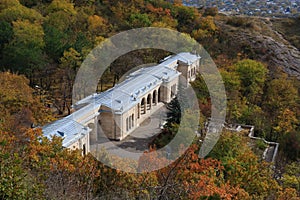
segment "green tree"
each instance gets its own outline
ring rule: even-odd
[[[265,110],[269,113],[272,113],[272,115],[277,115],[285,109],[289,109],[292,110],[298,105],[296,105],[298,98],[298,92],[296,88],[294,87],[293,82],[292,80],[288,79],[287,75],[281,74],[279,77],[269,81],[267,84],[266,91],[264,97],[263,106]]]
[[[298,90],[294,86],[293,81],[289,79],[286,75],[281,74],[276,78],[271,80],[267,83],[263,100],[262,107],[265,112],[268,119],[271,127],[268,135],[266,136],[270,139],[280,141],[286,133],[290,133],[296,131],[297,125],[298,127],[299,121],[297,117],[297,113],[299,109],[299,105],[297,102],[299,98],[298,95]]]
[[[27,175],[25,170],[23,170],[22,159],[18,153],[16,152],[9,151],[8,143],[7,138],[3,138],[2,134],[7,134],[2,132],[1,131],[0,146],[0,199],[26,199],[30,197],[35,191],[27,185],[29,183],[26,183]]]
[[[264,199],[270,196],[275,195],[280,188],[278,184],[272,177],[272,173],[267,163],[260,162],[256,155],[253,153],[247,143],[248,138],[244,137],[240,132],[234,132],[224,131],[221,136],[217,144],[209,155],[211,157],[215,159],[219,159],[225,167],[224,177],[225,181],[229,181],[234,188],[238,186],[244,189],[249,194],[252,199]]]
[[[177,29],[182,32],[186,32],[190,33],[194,28],[196,26],[194,22],[197,17],[197,15],[196,11],[192,8],[184,6],[182,6],[178,5],[177,7],[176,5],[176,14],[175,18],[178,20],[178,24]]]
[[[21,3],[17,0],[1,0],[0,3],[1,1],[0,6],[0,11],[1,11],[10,7],[17,6],[21,5],[19,4]]]
[[[285,188],[289,188],[288,187],[296,189],[299,193],[300,191],[300,171],[299,164],[296,160],[296,162],[293,162],[287,165],[286,165],[284,170],[285,172],[283,176],[283,185]]]
[[[4,0],[4,3],[3,10],[1,10],[0,15],[0,20],[1,20],[11,23],[14,21],[19,20],[28,20],[33,23],[34,22],[42,22],[43,20],[43,16],[37,11],[33,9],[28,8],[22,5],[17,1],[14,1],[14,0],[9,3],[7,3],[7,0]]]
[[[61,30],[60,30],[54,26],[48,24],[44,24],[43,27],[44,27],[45,35],[44,39],[45,41],[45,51],[49,57],[53,59],[56,62],[58,62],[60,57],[62,57],[64,50],[68,48],[70,45],[70,40],[67,33]]]
[[[21,19],[17,21],[13,22],[13,34],[14,32],[13,38],[5,47],[3,51],[5,59],[3,60],[4,66],[9,66],[14,72],[18,71],[30,75],[36,69],[38,69],[42,67],[44,63],[43,49],[45,44],[44,41],[44,32],[42,27],[38,22],[32,23],[27,20],[22,21]]]
[[[177,123],[175,124],[180,124],[181,116],[181,111],[180,104],[177,98],[177,97],[173,99],[172,100],[169,104],[167,104],[168,113],[167,111],[167,126],[170,127],[171,127],[172,124]]]
[[[147,14],[136,13],[132,13],[129,17],[128,19],[128,23],[131,28],[136,28],[147,27],[151,25],[152,23],[149,18]]]
[[[261,102],[261,96],[263,93],[263,88],[265,83],[266,77],[268,71],[265,66],[261,63],[253,60],[248,59],[237,62],[233,67],[235,69],[239,76],[241,81],[241,92],[244,97],[246,97],[249,102],[255,104],[259,103],[260,100]]]
[[[280,147],[286,157],[287,158],[292,161],[298,161],[296,160],[300,158],[300,137],[299,130],[297,130],[284,134],[286,135],[281,136],[280,145],[281,145]]]
[[[13,38],[13,29],[11,25],[10,23],[9,25],[9,23],[5,21],[1,21],[0,24],[0,60],[4,59],[2,58],[3,54],[3,49],[8,42]]]

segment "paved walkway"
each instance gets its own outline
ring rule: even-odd
[[[119,156],[125,158],[130,158],[135,160],[139,159],[140,154],[148,150],[149,150],[149,143],[154,139],[157,134],[161,132],[161,125],[166,119],[166,114],[167,110],[165,105],[161,103],[161,105],[158,105],[151,115],[141,123],[139,127],[135,130],[128,136],[121,141],[113,141],[109,140],[103,135],[98,138],[97,144],[91,145],[91,151],[99,151],[104,148],[111,153]]]

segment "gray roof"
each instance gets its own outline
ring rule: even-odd
[[[114,110],[115,114],[121,114],[140,102],[142,97],[150,91],[152,90],[163,82],[168,82],[172,80],[180,75],[180,73],[174,69],[164,66],[158,65],[153,67],[142,68],[128,75],[126,79],[122,82],[114,87],[104,92],[97,94],[93,94],[78,102],[77,101],[77,105],[84,103],[95,104],[100,108],[101,104]]]
[[[42,128],[43,132],[44,133],[42,134],[50,139],[54,136],[61,137],[63,138],[63,143],[61,144],[65,147],[68,147],[79,139],[83,137],[87,134],[88,134],[90,130],[86,127],[79,123],[73,119],[72,115],[66,117],[51,123],[47,125]]]
[[[178,54],[173,56],[169,56],[165,58],[165,59],[161,61],[160,65],[162,65],[167,66],[172,68],[176,68],[177,66],[178,61],[180,61],[187,64],[191,64],[196,62],[197,61],[201,58],[199,55],[188,53],[190,52],[182,52]]]

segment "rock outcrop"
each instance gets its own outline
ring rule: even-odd
[[[287,40],[284,37],[284,36],[275,30],[273,28],[272,22],[268,19],[259,18],[261,19],[251,19],[251,25],[245,26],[242,25],[238,27],[228,24],[226,20],[216,21],[216,23],[222,33],[222,37],[225,39],[228,44],[226,45],[233,51],[239,52],[240,51],[244,52],[252,58],[259,60],[267,64],[269,68],[273,71],[275,68],[280,67],[287,73],[292,76],[296,76],[300,80],[300,51]]]

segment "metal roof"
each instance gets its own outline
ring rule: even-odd
[[[150,91],[159,85],[164,82],[168,82],[172,80],[180,75],[180,73],[174,69],[165,66],[157,65],[152,67],[142,68],[128,75],[126,79],[122,82],[114,87],[104,92],[97,94],[91,95],[83,100],[78,102],[77,105],[84,103],[94,104],[100,107],[102,105],[111,108],[117,114],[121,114],[140,102],[142,97]]]
[[[62,145],[65,147],[68,147],[79,139],[83,137],[90,132],[89,128],[84,126],[76,121],[74,120],[72,115],[66,117],[51,123],[47,125],[42,128],[43,132],[43,135],[49,138],[50,140],[53,136],[62,137],[63,139]]]
[[[165,59],[161,61],[160,65],[169,66],[167,67],[175,68],[177,67],[178,61],[180,61],[187,64],[191,64],[199,60],[201,57],[198,55],[187,52],[182,52],[173,56],[169,56],[165,58]]]

